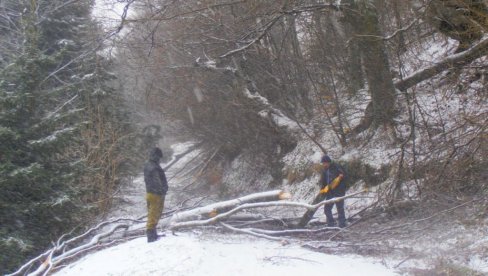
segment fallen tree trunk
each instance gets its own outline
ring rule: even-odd
[[[447,69],[457,67],[461,67],[470,63],[475,60],[488,54],[488,35],[477,44],[476,44],[467,50],[463,52],[452,55],[442,60],[438,61],[434,64],[413,73],[402,80],[395,83],[395,87],[400,91],[404,91],[413,86],[442,72]]]
[[[193,220],[183,221],[180,217],[178,221],[172,220],[169,226],[169,229],[174,230],[182,228],[194,227],[208,225],[215,223],[228,218],[234,214],[243,210],[256,208],[271,207],[281,206],[286,207],[301,207],[310,210],[316,211],[320,207],[327,204],[332,204],[350,197],[352,197],[358,194],[363,193],[363,190],[346,196],[340,197],[335,198],[327,200],[314,204],[310,204],[297,202],[287,201],[273,201],[252,203],[236,204],[236,207],[226,212],[217,214],[208,218],[201,220]],[[207,206],[198,209],[204,209],[208,211]]]
[[[314,214],[316,213],[317,209],[310,209],[305,212],[297,226],[302,228],[307,225],[310,220],[312,219]],[[312,204],[316,204],[324,200],[325,196],[325,194],[323,194],[319,193],[314,199],[312,202]]]
[[[221,202],[182,212],[177,213],[173,215],[170,221],[170,227],[176,223],[181,221],[196,220],[213,217],[217,215],[225,212],[231,209],[246,203],[261,202],[272,201],[286,199],[290,199],[290,194],[281,190],[276,190],[272,191],[264,192],[249,195],[239,198]]]

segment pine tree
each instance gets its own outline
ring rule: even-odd
[[[8,20],[13,26],[11,31],[0,35],[13,41],[19,41],[19,52],[13,50],[7,55],[2,55],[0,77],[0,187],[0,265],[2,274],[11,271],[26,259],[36,254],[58,238],[61,234],[69,232],[90,214],[96,214],[102,208],[108,208],[109,196],[119,183],[125,165],[129,146],[131,129],[129,116],[110,83],[115,77],[106,70],[107,60],[96,53],[98,25],[90,18],[93,0],[74,1],[60,0],[52,1],[12,1],[3,2],[3,9],[20,16]],[[106,203],[102,206],[90,204],[101,199]],[[96,185],[92,185],[94,178],[99,180]]]

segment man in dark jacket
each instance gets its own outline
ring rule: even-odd
[[[326,199],[328,200],[337,197],[341,197],[345,195],[346,191],[346,186],[343,180],[346,176],[344,169],[337,163],[333,163],[328,155],[324,155],[321,159],[321,162],[323,166],[323,171],[321,177],[321,192],[325,193]],[[337,209],[339,225],[342,228],[346,226],[346,222],[344,206],[344,200],[335,203]],[[336,225],[335,221],[333,217],[332,210],[334,204],[328,204],[324,206],[324,212],[326,216],[327,220],[327,225],[332,227]]]
[[[161,167],[159,163],[163,155],[161,149],[155,147],[150,152],[149,160],[144,167],[144,178],[146,189],[146,198],[148,211],[147,224],[146,226],[147,230],[147,241],[150,242],[156,241],[158,237],[156,228],[162,213],[164,205],[165,196],[168,190],[168,185],[164,170]]]

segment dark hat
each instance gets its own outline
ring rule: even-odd
[[[156,147],[154,147],[150,152],[150,154],[149,155],[151,160],[158,159],[159,159],[163,157],[163,154],[160,148]]]
[[[331,162],[331,159],[328,155],[324,155],[323,157],[322,155],[321,162],[322,163],[326,162],[329,163]]]

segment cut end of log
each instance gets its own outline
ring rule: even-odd
[[[280,192],[278,196],[279,200],[290,199],[292,198],[290,197],[292,197],[290,193],[282,191],[283,192]]]
[[[212,218],[216,216],[217,216],[218,213],[216,209],[214,209],[207,215],[211,218]]]

